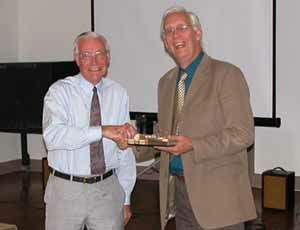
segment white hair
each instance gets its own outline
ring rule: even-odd
[[[104,36],[101,35],[95,32],[89,31],[88,32],[84,32],[80,34],[75,38],[74,43],[74,53],[78,53],[79,51],[78,46],[79,42],[81,39],[90,38],[97,38],[103,42],[104,44],[104,46],[107,52],[111,51],[110,50],[109,44],[108,43]]]
[[[164,31],[165,20],[167,16],[173,13],[182,13],[187,15],[189,19],[192,26],[195,27],[201,28],[200,20],[199,19],[197,15],[192,12],[187,11],[184,7],[180,6],[174,6],[169,8],[163,13],[162,22],[161,20],[160,35],[162,40],[163,40],[165,36]]]

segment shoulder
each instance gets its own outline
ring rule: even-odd
[[[211,70],[215,73],[216,76],[221,77],[226,77],[224,78],[230,77],[228,78],[235,77],[243,77],[243,74],[240,68],[237,66],[229,62],[223,61],[216,59],[210,58],[210,66]]]
[[[212,76],[217,84],[218,88],[222,91],[223,90],[233,90],[237,92],[242,91],[249,91],[248,85],[244,75],[241,69],[237,66],[233,64],[228,62],[215,59],[211,59],[211,66]]]
[[[104,92],[108,92],[117,94],[122,95],[127,95],[127,90],[119,83],[109,78],[103,78],[102,81],[102,88]]]
[[[63,79],[58,80],[51,85],[48,90],[48,91],[45,96],[47,98],[57,98],[56,100],[59,98],[69,98],[71,94],[79,89],[80,81],[79,75],[75,75],[73,76],[69,76]]]
[[[59,91],[62,90],[69,88],[75,87],[79,85],[79,80],[80,82],[79,75],[75,75],[73,76],[69,76],[63,79],[60,79],[55,82],[50,86],[49,90]]]
[[[247,85],[244,75],[240,68],[233,64],[229,62],[212,58],[210,56],[206,55],[201,64],[200,68],[202,68],[202,71],[199,71],[200,74],[204,74],[210,82],[212,82],[221,88],[225,85],[229,86],[233,84],[240,84]]]
[[[159,81],[159,85],[166,83],[164,84],[166,84],[175,78],[176,78],[177,74],[179,70],[179,69],[177,66],[171,69],[162,76]]]

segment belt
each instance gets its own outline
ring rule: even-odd
[[[86,177],[74,176],[57,171],[50,167],[49,166],[50,173],[55,176],[60,178],[64,179],[81,183],[85,183],[90,184],[96,183],[105,179],[113,175],[114,173],[114,169],[113,169],[109,171],[104,174],[97,176]]]
[[[179,179],[180,180],[185,181],[185,179],[183,175],[179,174],[170,174],[173,176]]]

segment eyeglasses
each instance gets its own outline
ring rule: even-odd
[[[92,58],[96,58],[97,60],[104,59],[107,55],[107,51],[102,51],[90,52],[86,51],[84,52],[79,52],[79,57],[84,60],[87,61],[93,60],[92,59]]]
[[[170,27],[165,29],[164,31],[164,35],[166,36],[170,36],[176,32],[179,33],[184,33],[190,29],[190,25],[182,24],[183,25],[178,25],[175,27]]]

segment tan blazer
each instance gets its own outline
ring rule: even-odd
[[[205,54],[195,73],[192,83],[186,96],[183,108],[183,120],[180,134],[192,138],[194,150],[182,155],[184,170],[184,175],[188,193],[192,208],[199,223],[204,229],[216,228],[230,225],[256,218],[256,212],[248,175],[248,168],[246,148],[254,142],[254,121],[250,104],[248,87],[241,71],[231,64],[212,59]],[[158,116],[160,128],[171,134],[174,106],[175,102],[176,80],[179,70],[176,66],[160,79],[158,90],[159,106]],[[172,191],[173,186],[169,186],[169,153],[161,153],[160,182],[160,203],[162,230],[166,224],[169,215],[168,204],[168,192]]]

